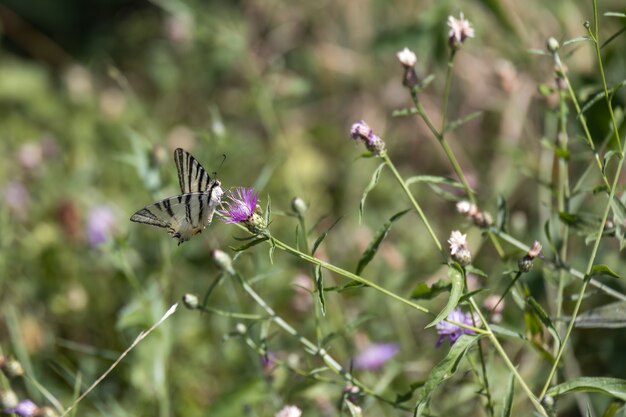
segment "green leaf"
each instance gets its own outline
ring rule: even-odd
[[[613,212],[615,222],[619,224],[624,224],[626,220],[626,207],[622,201],[615,196],[611,201],[611,208]]]
[[[619,153],[615,150],[608,150],[604,155],[602,165],[602,173],[606,175],[606,169],[610,160],[614,158],[614,157],[618,157],[619,159]]]
[[[269,195],[267,196],[268,200],[267,201],[264,219],[265,220],[265,224],[268,225],[271,223],[271,200]]]
[[[463,188],[463,185],[459,182],[455,180],[445,177],[440,176],[424,175],[417,176],[413,176],[407,179],[404,183],[408,186],[414,183],[442,184],[443,184],[458,188]]]
[[[623,404],[619,402],[615,401],[614,401],[607,407],[602,415],[602,417],[612,417],[616,416],[618,411],[622,408]]]
[[[506,231],[507,222],[508,220],[508,213],[506,201],[504,197],[500,194],[498,194],[497,201],[497,211],[498,209],[497,215],[496,226],[498,230],[502,231]]]
[[[355,274],[359,276],[367,265],[373,258],[377,251],[381,243],[387,235],[393,223],[400,218],[412,209],[407,209],[395,214],[386,222],[377,231],[369,245],[361,257],[358,263]]]
[[[436,317],[433,321],[428,324],[425,328],[430,328],[446,318],[451,311],[456,307],[462,294],[464,282],[463,271],[462,267],[455,263],[448,268],[448,278],[451,285],[450,295],[448,302],[444,308]]]
[[[424,282],[419,282],[412,292],[411,297],[412,299],[429,300],[444,292],[451,291],[452,286],[449,280],[445,279],[441,279],[433,283],[430,287]]]
[[[614,12],[606,12],[605,11],[604,16],[611,17],[613,17],[626,18],[626,13]]]
[[[476,112],[470,113],[470,114],[461,118],[455,120],[447,124],[443,131],[444,133],[447,132],[452,131],[456,129],[460,126],[482,115],[483,113],[482,111],[478,111]]]
[[[595,96],[585,103],[577,117],[578,118],[583,114],[591,107],[600,100],[604,99],[605,95],[604,91],[601,91],[595,95]],[[612,87],[609,91],[609,95],[612,95],[623,86],[626,86],[626,80],[622,80],[624,81],[619,82]]]
[[[550,389],[546,394],[549,396],[557,396],[568,393],[575,392],[600,392],[621,400],[626,402],[626,380],[616,378],[604,377],[579,377],[560,384]]]
[[[592,278],[593,276],[606,275],[615,278],[622,278],[608,266],[604,264],[593,265],[590,275]]]
[[[325,297],[324,292],[323,277],[321,265],[316,265],[314,270],[316,286],[316,290],[318,295],[318,299],[320,303],[322,315],[325,316],[326,309],[325,306]]]
[[[414,392],[418,389],[424,386],[425,381],[418,381],[411,384],[410,383],[409,389],[405,392],[400,394],[396,394],[396,398],[394,402],[396,405],[407,401],[412,397]]]
[[[528,340],[524,337],[524,335],[520,333],[502,326],[495,324],[490,324],[490,326],[493,332],[498,335],[520,339],[520,340],[524,341]]]
[[[363,417],[363,414],[361,408],[357,406],[350,401],[346,399],[345,403],[347,407],[351,417]]]
[[[397,109],[392,112],[392,117],[396,117],[407,116],[411,115],[418,114],[418,112],[417,108],[413,107],[409,108],[407,108]]]
[[[583,312],[576,319],[575,326],[579,328],[613,328],[613,329],[626,327],[626,302],[622,301],[618,301]]]
[[[335,220],[332,225],[325,230],[316,240],[311,251],[311,255],[313,256],[319,246],[323,241],[331,230],[335,227],[342,218],[343,217],[340,217]]]
[[[527,304],[532,310],[539,319],[544,326],[545,326],[555,339],[559,341],[559,346],[561,343],[561,338],[549,317],[545,311],[541,306],[532,296],[528,296],[526,299]]]
[[[581,217],[575,214],[567,212],[561,211],[563,212],[559,212],[559,219],[566,224],[570,226],[575,227],[583,223],[583,221]]]
[[[359,211],[359,223],[361,223],[364,208],[366,199],[368,194],[373,190],[379,181],[382,170],[385,167],[386,163],[381,163],[374,172],[370,181],[366,187],[364,191],[360,202]]]
[[[514,396],[515,381],[515,377],[513,373],[510,373],[504,400],[502,407],[502,411],[501,416],[504,417],[511,417],[512,404]]]
[[[566,46],[572,44],[580,42],[590,41],[591,39],[589,36],[585,35],[583,36],[576,37],[574,38],[563,42],[562,46]]]
[[[423,386],[420,390],[416,406],[416,415],[420,415],[425,409],[434,390],[446,380],[453,376],[457,369],[461,361],[465,356],[471,347],[482,335],[470,335],[462,334],[452,346],[446,357],[433,368]]]
[[[259,237],[261,238],[256,238],[247,243],[237,247],[229,246],[230,249],[234,251],[239,252],[247,249],[265,241],[269,239],[266,237]]]

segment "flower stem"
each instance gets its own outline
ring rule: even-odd
[[[587,287],[590,281],[590,276],[602,237],[611,207],[611,202],[615,197],[615,193],[622,170],[624,161],[621,142],[619,148],[621,158],[619,160],[617,168],[610,190],[607,202],[602,219],[586,269],[582,285],[564,337],[561,344],[553,364],[540,395],[540,399],[546,394],[559,363],[576,321],[584,296]],[[597,2],[593,0],[594,13],[595,37],[592,36],[597,52],[597,57],[601,76],[605,85],[605,94],[606,92],[606,86],[597,37],[598,29]],[[610,101],[607,94],[607,102],[614,125],[614,130],[616,126]],[[615,130],[616,139],[619,143],[619,132]]]
[[[395,166],[386,153],[383,153],[381,156],[394,175],[394,176],[408,197],[413,206],[421,219],[425,225],[428,231],[430,236],[435,244],[437,248],[444,258],[444,260],[447,260],[447,256],[439,240],[435,234],[429,222],[421,208],[413,196],[401,175],[400,175]]]

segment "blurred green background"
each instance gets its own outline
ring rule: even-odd
[[[357,157],[363,150],[348,137],[351,123],[364,118],[386,142],[391,156],[405,176],[421,174],[454,176],[445,157],[423,124],[414,118],[391,118],[392,111],[410,104],[395,53],[407,45],[418,54],[418,75],[435,74],[435,80],[422,95],[422,102],[437,124],[447,57],[447,15],[463,12],[476,28],[476,38],[468,41],[457,56],[449,119],[483,110],[483,115],[449,135],[453,147],[484,208],[495,213],[497,194],[505,196],[511,212],[511,233],[523,241],[541,240],[550,194],[536,179],[549,178],[551,154],[540,142],[555,139],[554,96],[540,96],[539,84],[553,85],[551,58],[528,54],[528,48],[543,48],[549,35],[564,40],[585,34],[581,22],[592,17],[590,1],[330,1],[302,2],[280,1],[3,0],[0,4],[0,258],[0,346],[4,355],[17,355],[32,376],[67,406],[77,385],[89,385],[146,328],[185,293],[203,294],[219,273],[210,261],[210,250],[235,245],[243,232],[215,221],[203,234],[180,246],[160,230],[128,222],[130,215],[145,205],[179,192],[172,153],[179,146],[193,153],[209,171],[217,171],[224,187],[256,186],[264,206],[271,195],[274,234],[293,242],[296,220],[279,212],[289,212],[291,198],[300,195],[309,205],[307,216],[314,238],[340,216],[344,216],[322,247],[319,255],[351,270],[380,223],[409,205],[387,171],[368,199],[364,219],[358,223],[357,204],[378,162]],[[278,369],[269,377],[258,356],[239,338],[225,339],[237,321],[183,310],[149,337],[81,404],[77,415],[268,416],[286,402],[298,403],[310,416],[335,415],[342,384],[318,384]],[[328,294],[329,311],[322,328],[339,334],[330,351],[345,365],[369,341],[397,342],[402,351],[384,370],[360,375],[366,383],[392,394],[405,391],[410,383],[423,378],[443,353],[432,349],[437,335],[422,328],[430,320],[369,290]],[[445,273],[418,217],[409,214],[394,229],[365,275],[406,296],[418,282],[442,277]],[[238,264],[267,300],[309,337],[314,327],[310,304],[293,285],[300,275],[311,275],[311,267],[278,252],[272,266],[263,245],[242,254]],[[583,374],[626,377],[622,331],[582,330],[574,338]],[[468,229],[452,204],[425,187],[413,189],[443,241],[454,228]],[[567,63],[573,83],[588,93],[598,89],[594,54],[588,45],[578,44],[568,49]],[[306,369],[320,366],[295,341],[274,329],[267,348]],[[255,312],[253,304],[231,282],[222,282],[209,303],[227,310]],[[503,272],[515,264],[502,264],[488,244],[475,255],[476,265],[492,276],[482,284],[497,289]],[[604,52],[609,85],[621,80],[626,67],[623,35]],[[541,356],[512,344],[511,351],[532,383],[542,382]],[[457,400],[448,410],[476,410],[472,385],[445,392]],[[589,117],[595,138],[609,131],[605,110],[598,104]],[[604,246],[599,259],[618,270],[625,265],[614,241]],[[369,399],[364,402],[365,415],[399,415],[397,411]],[[573,139],[572,148],[584,156],[571,161],[575,178],[587,165],[583,142]],[[601,33],[605,39],[625,25],[623,19],[601,18]],[[589,252],[579,237],[573,243],[573,265],[583,267]],[[545,301],[541,268],[529,278],[539,300]],[[33,383],[27,382],[20,394],[46,403]],[[601,11],[624,11],[622,1],[599,1]],[[518,310],[504,315],[511,327],[523,326]],[[471,246],[478,248],[483,240],[477,230],[469,230]],[[590,210],[605,203],[596,196],[586,202]],[[328,285],[346,283],[327,274]],[[345,325],[367,317],[358,329]],[[431,304],[436,308],[446,302],[442,297]],[[579,127],[572,121],[572,138]]]

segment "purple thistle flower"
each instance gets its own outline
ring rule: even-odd
[[[357,140],[361,140],[369,151],[376,155],[380,155],[384,151],[385,147],[385,143],[379,136],[375,135],[373,131],[365,121],[361,120],[352,125],[350,132],[353,139]]]
[[[226,199],[231,201],[222,202],[226,209],[218,211],[225,223],[234,223],[245,222],[251,219],[257,206],[258,200],[258,193],[256,193],[252,187],[236,187],[235,189],[227,192]]]
[[[16,414],[22,417],[30,417],[35,416],[38,411],[39,411],[39,407],[32,401],[27,399],[28,400],[23,400],[18,403],[15,407],[8,408],[2,411],[8,414]]]
[[[436,328],[439,336],[435,346],[438,347],[447,337],[449,340],[451,345],[455,343],[458,338],[463,334],[474,334],[474,331],[460,327],[447,321],[442,321],[436,324]],[[448,320],[464,324],[470,326],[474,326],[472,318],[470,314],[463,312],[460,308],[456,308],[448,314],[447,319]]]
[[[385,363],[399,352],[399,346],[394,343],[374,343],[367,347],[357,355],[354,361],[354,367],[357,369],[378,369]]]

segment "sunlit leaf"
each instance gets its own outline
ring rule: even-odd
[[[357,266],[355,274],[360,275],[369,262],[373,259],[381,243],[387,235],[393,223],[403,216],[412,209],[407,209],[395,214],[386,222],[378,229],[368,247],[363,254],[360,259]]]
[[[443,310],[441,310],[434,320],[429,323],[426,327],[426,329],[435,325],[446,318],[451,311],[457,306],[462,294],[464,283],[464,279],[462,267],[455,263],[448,268],[448,279],[451,285],[450,295],[447,303]]]
[[[325,230],[316,240],[313,245],[311,252],[311,255],[314,255],[316,251],[319,246],[323,241],[331,230],[335,227],[342,218],[341,216],[334,221],[332,225]]]
[[[581,328],[622,328],[626,327],[626,302],[622,301],[619,301],[586,311],[578,315],[576,319],[575,326]]]
[[[320,265],[316,265],[314,270],[316,286],[316,290],[321,309],[322,315],[325,316],[326,308],[324,291],[323,278],[322,269]]]
[[[451,291],[452,285],[449,280],[445,279],[440,279],[434,283],[429,287],[427,283],[423,282],[418,283],[411,294],[411,298],[423,300],[424,299],[429,300],[444,292]]]
[[[616,378],[604,377],[580,377],[569,380],[550,389],[546,395],[551,396],[557,396],[568,393],[581,391],[584,392],[599,392],[621,400],[626,402],[626,380]]]
[[[514,396],[515,380],[515,375],[511,372],[509,376],[509,381],[508,379],[507,387],[502,407],[501,417],[511,417],[512,404]]]
[[[381,173],[386,164],[385,163],[381,163],[374,172],[369,182],[364,191],[360,202],[359,209],[359,223],[361,222],[364,208],[366,199],[368,194],[373,190],[379,181]]]
[[[423,386],[420,390],[416,406],[416,415],[422,415],[432,394],[438,386],[448,379],[451,378],[458,368],[461,361],[465,356],[471,347],[482,335],[467,335],[465,334],[460,336],[452,346],[446,357],[433,368]]]

